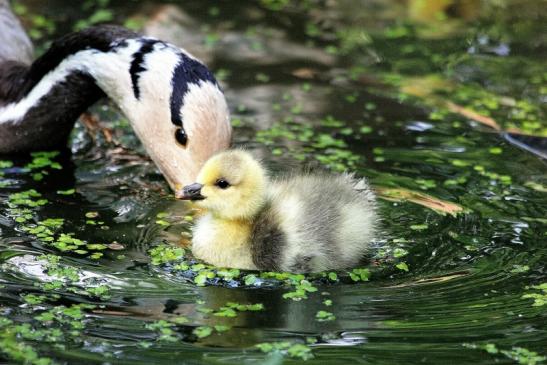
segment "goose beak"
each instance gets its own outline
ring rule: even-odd
[[[177,189],[175,193],[175,197],[178,199],[183,200],[192,200],[192,201],[205,199],[205,198],[201,193],[201,189],[203,185],[198,183],[195,183],[185,186],[181,189]]]

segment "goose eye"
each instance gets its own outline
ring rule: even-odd
[[[177,142],[179,144],[182,146],[186,146],[188,138],[186,133],[185,132],[182,128],[177,128],[174,135]]]
[[[222,189],[225,189],[229,187],[230,185],[226,180],[222,179],[218,179],[215,184],[217,186]]]

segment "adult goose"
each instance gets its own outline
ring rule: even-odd
[[[101,25],[66,35],[54,41],[49,49],[30,65],[31,45],[21,26],[10,10],[7,0],[0,0],[0,94],[0,154],[24,152],[40,149],[54,148],[65,143],[75,121],[88,107],[104,96],[109,97],[125,115],[150,156],[167,180],[172,189],[177,189],[194,181],[200,168],[209,157],[230,145],[231,133],[227,104],[216,80],[206,66],[183,49],[157,39],[140,35],[119,26]]]

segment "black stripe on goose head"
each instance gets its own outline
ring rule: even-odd
[[[81,31],[68,34],[54,41],[49,49],[39,58],[34,62],[24,77],[25,82],[15,95],[11,94],[10,101],[17,101],[21,99],[49,72],[53,70],[66,58],[83,50],[90,49],[95,49],[102,52],[106,52],[111,50],[115,47],[122,47],[125,39],[137,38],[138,34],[123,27],[111,25],[101,25],[88,28]]]
[[[187,136],[183,126],[183,122],[181,112],[185,95],[188,91],[190,83],[198,85],[202,82],[209,82],[218,86],[217,82],[213,75],[206,66],[197,60],[190,57],[181,52],[179,62],[174,70],[171,83],[172,87],[172,92],[170,101],[171,117],[172,123],[179,128],[176,133],[177,141],[182,145],[186,145],[187,141]]]
[[[142,45],[138,52],[133,53],[133,59],[131,63],[129,72],[131,77],[132,85],[133,92],[136,99],[139,100],[140,96],[140,88],[138,82],[140,77],[140,73],[147,70],[145,66],[144,57],[149,53],[153,52],[155,44],[163,42],[153,39],[146,39],[142,41]]]

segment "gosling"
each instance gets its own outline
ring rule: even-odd
[[[264,167],[246,151],[230,150],[218,154],[209,159],[198,174],[197,182],[186,186],[176,193],[178,199],[191,200],[205,212],[197,221],[193,230],[192,251],[196,257],[214,266],[256,270],[286,271],[295,273],[315,272],[355,267],[366,254],[377,231],[378,219],[375,197],[365,179],[356,179],[350,174],[334,175],[326,173],[295,175],[278,179],[270,179]]]

